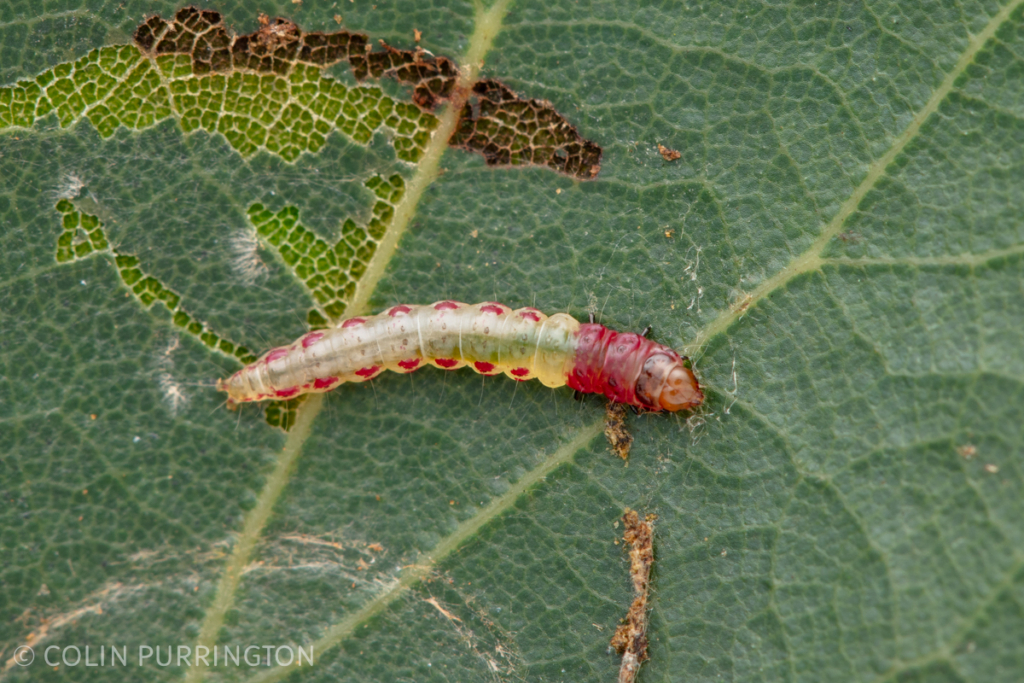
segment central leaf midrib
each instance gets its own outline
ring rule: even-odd
[[[684,350],[693,356],[706,346],[711,339],[724,332],[752,306],[802,273],[818,270],[825,262],[821,255],[866,195],[884,175],[889,165],[917,134],[923,124],[949,94],[956,80],[973,60],[977,53],[1024,0],[1015,0],[993,17],[982,31],[971,38],[965,51],[925,104],[884,154],[870,165],[863,180],[823,229],[813,244],[778,272],[698,331],[695,341]],[[459,525],[458,529],[422,558],[426,560],[349,618],[329,628],[319,644],[328,648],[338,643],[358,625],[390,604],[423,577],[431,567],[491,520],[500,514],[531,486],[557,467],[571,460],[572,456],[600,433],[601,420],[580,428],[573,440],[557,450],[538,467],[529,472],[508,492]],[[375,288],[397,248],[398,242],[413,215],[422,192],[436,177],[438,154],[431,167],[425,156],[412,181],[408,195],[396,210],[395,222],[376,252],[364,277],[360,282],[350,310],[354,315],[365,312]],[[212,648],[226,612],[231,606],[240,575],[240,570],[232,582],[233,570],[243,568],[264,526],[254,524],[248,539],[245,532],[236,544],[213,604],[207,613],[198,643]],[[287,481],[293,463],[310,432],[310,426],[322,407],[322,398],[318,395],[300,407],[296,426],[290,434],[278,466],[261,495],[254,511],[264,509],[269,512]],[[477,4],[476,29],[470,41],[464,62],[469,65],[459,82],[463,85],[475,76],[500,27],[501,19],[509,0],[500,0],[487,11]],[[280,667],[263,672],[252,680],[262,682],[278,680],[288,674],[289,668]],[[442,140],[441,153],[447,146],[443,120],[433,140]],[[205,670],[193,666],[186,680],[200,681]],[[457,108],[450,105],[445,116]]]
[[[287,484],[298,456],[312,431],[312,425],[323,406],[323,394],[314,394],[298,408],[295,423],[274,468],[257,500],[256,506],[246,516],[242,529],[219,581],[213,601],[205,613],[196,645],[212,650],[236,594],[242,575],[277,500]],[[347,312],[350,316],[366,312],[377,284],[386,270],[426,188],[436,179],[440,161],[461,112],[462,103],[457,96],[447,106],[400,203],[396,206],[393,221],[370,261]],[[487,10],[476,3],[475,30],[469,42],[456,91],[467,92],[477,78],[484,59],[501,27],[501,22],[510,0],[499,0]],[[207,669],[194,660],[186,675],[186,683],[200,683]],[[489,515],[476,515],[459,526],[468,528],[467,537],[498,512]],[[457,530],[429,554],[427,558],[442,551],[450,543],[462,543]],[[397,583],[397,587],[409,587],[419,580],[419,575],[411,574]],[[374,614],[393,600],[378,600],[368,606]],[[543,471],[544,465],[529,472],[521,481],[527,487],[535,472]],[[439,557],[433,557],[425,566],[431,566]],[[574,447],[565,457],[569,457],[578,449]],[[496,502],[483,509],[489,512]],[[509,491],[519,491],[516,485]]]

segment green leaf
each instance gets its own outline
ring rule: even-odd
[[[620,661],[607,644],[633,598],[619,519],[625,507],[657,515],[646,681],[1017,681],[1024,677],[1024,497],[1024,3],[752,4],[498,1],[492,4],[278,2],[264,8],[312,31],[356,30],[405,50],[419,45],[464,65],[463,86],[482,74],[556,110],[604,151],[596,179],[579,181],[542,167],[490,168],[481,156],[445,147],[458,113],[442,105],[430,141],[376,116],[362,138],[334,118],[327,132],[311,126],[299,103],[307,86],[371,89],[414,116],[411,89],[388,81],[357,83],[345,65],[310,70],[279,103],[278,147],[223,136],[216,122],[157,95],[172,85],[220,78],[180,69],[147,81],[130,36],[145,15],[173,16],[172,3],[10,4],[0,14],[0,336],[0,677],[14,681],[114,680],[615,681]],[[213,385],[248,357],[344,315],[449,298],[564,311],[628,331],[653,324],[655,338],[691,354],[709,399],[694,416],[629,416],[635,442],[626,468],[601,436],[603,400],[466,372],[393,375],[269,411],[270,427],[259,408],[228,412]],[[223,647],[313,646],[313,666],[224,665]],[[128,647],[123,670],[58,662],[63,647]],[[189,661],[139,663],[139,646],[190,647]],[[250,6],[216,7],[240,34],[260,28]],[[194,649],[218,646],[218,666],[195,667]],[[12,658],[19,645],[33,646],[37,659],[23,668]],[[473,134],[503,130],[487,120]],[[682,153],[669,162],[657,145]]]

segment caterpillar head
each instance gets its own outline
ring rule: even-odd
[[[645,362],[636,386],[636,393],[650,408],[673,412],[695,408],[703,402],[704,397],[697,380],[689,366],[689,359],[658,353],[649,357]]]

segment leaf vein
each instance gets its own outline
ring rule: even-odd
[[[746,297],[741,297],[739,301],[703,328],[694,342],[686,347],[685,354],[693,357],[714,337],[724,332],[752,306],[802,273],[818,270],[823,262],[822,254],[828,244],[842,229],[846,221],[856,210],[869,191],[886,175],[888,167],[917,135],[925,121],[935,112],[953,89],[955,82],[999,28],[1024,1],[1018,0],[1005,6],[993,17],[982,31],[971,39],[967,48],[923,107],[915,114],[910,123],[894,141],[887,151],[870,165],[865,177],[833,217],[823,228],[818,238],[806,251],[790,261],[787,266],[765,281]]]

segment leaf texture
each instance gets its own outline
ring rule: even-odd
[[[525,98],[544,100],[604,152],[595,178],[581,182],[543,167],[490,168],[483,157],[444,144],[457,123],[455,106],[427,113],[438,132],[409,157],[385,124],[358,138],[335,125],[294,154],[237,144],[207,125],[186,134],[179,111],[139,126],[50,111],[0,133],[0,680],[381,681],[612,681],[620,663],[607,644],[633,598],[619,520],[625,507],[657,515],[647,660],[639,681],[1017,681],[1024,677],[1024,497],[1024,2],[682,3],[520,0],[478,4],[397,1],[393,3],[272,3],[264,8],[311,31],[356,30],[406,50],[419,46],[464,65],[462,85],[495,78]],[[628,468],[603,441],[603,401],[466,372],[391,375],[292,407],[288,433],[268,426],[259,410],[226,411],[211,384],[239,366],[220,340],[260,353],[336,316],[325,307],[341,301],[347,314],[445,298],[563,311],[629,331],[652,325],[657,339],[691,355],[709,399],[696,416],[628,416],[634,439]],[[94,56],[119,55],[144,17],[179,10],[170,3],[71,2],[0,7],[0,75],[13,112],[14,86]],[[194,649],[254,645],[315,647],[315,664],[196,667]],[[127,646],[127,669],[43,664],[45,646]],[[345,64],[302,73],[347,89],[367,88],[419,115],[409,88],[393,82],[358,85]],[[317,260],[355,233],[376,246],[330,285]],[[139,645],[189,647],[190,660],[138,665]],[[250,6],[215,6],[240,34],[260,28]],[[161,289],[134,290],[117,255],[130,255]],[[213,346],[174,321],[172,302],[219,336]],[[27,643],[38,660],[20,668],[12,653]]]

